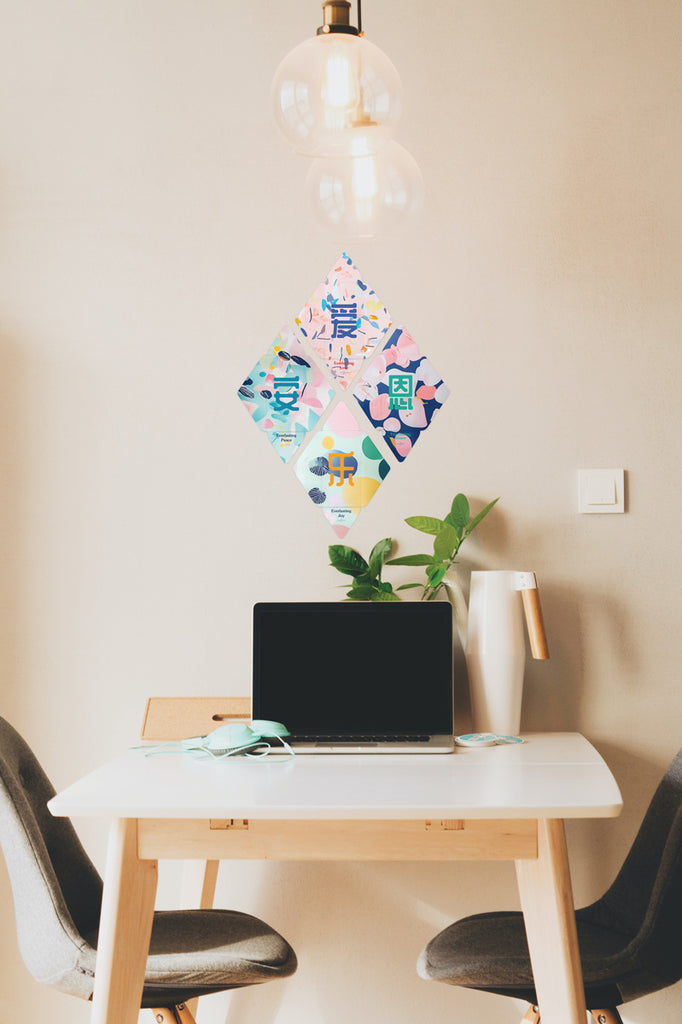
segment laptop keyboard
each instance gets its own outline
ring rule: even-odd
[[[380,742],[411,743],[428,742],[431,737],[427,734],[371,735],[304,735],[291,735],[289,742],[300,743],[298,742],[359,744],[371,742],[376,743]]]

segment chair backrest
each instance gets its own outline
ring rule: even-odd
[[[619,984],[626,998],[631,999],[654,989],[653,978],[658,980],[657,989],[682,979],[682,749],[671,763],[656,791],[629,852],[616,878],[602,898],[579,914],[630,937],[631,952],[640,964],[652,971],[652,985],[641,991],[641,978],[633,992],[629,992],[627,980]]]
[[[92,979],[79,972],[76,965],[83,934],[97,930],[101,905],[102,885],[100,877],[84,850],[70,821],[52,816],[46,806],[55,791],[30,748],[22,738],[4,719],[0,718],[0,840],[12,887],[20,951],[27,967],[37,980],[88,999],[92,991]]]
[[[141,739],[161,741],[172,741],[206,734],[228,721],[250,719],[251,711],[251,697],[151,697],[147,701],[141,735]]]

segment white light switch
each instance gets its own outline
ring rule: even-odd
[[[624,469],[588,469],[579,471],[579,512],[584,513],[624,513]]]
[[[616,502],[616,485],[612,475],[600,471],[591,474],[586,478],[587,489],[586,500],[588,505],[614,505]]]

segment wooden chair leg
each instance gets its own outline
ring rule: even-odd
[[[175,1007],[175,1011],[177,1016],[178,1024],[196,1024],[195,1019],[187,1004],[181,1004]]]
[[[604,1009],[596,1009],[588,1011],[594,1020],[594,1024],[623,1024],[619,1011],[615,1007]],[[522,1019],[522,1024],[540,1024],[540,1014],[537,1006],[530,1005],[526,1013]]]
[[[158,1024],[196,1024],[195,1018],[188,1008],[185,1004],[180,1004],[172,1008],[155,1008],[150,1011],[154,1016],[154,1021]]]
[[[595,1022],[595,1024],[622,1024],[622,1019],[618,1010],[614,1007],[604,1009],[592,1009],[589,1011]]]
[[[538,1007],[534,1005],[529,1005],[526,1013],[522,1019],[522,1024],[540,1024],[540,1015]]]

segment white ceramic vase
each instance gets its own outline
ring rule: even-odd
[[[457,577],[453,574],[452,576],[445,576],[444,582],[446,589],[446,593],[453,610],[453,626],[460,642],[463,651],[465,650],[468,624],[468,609],[466,600],[461,586]]]
[[[522,600],[518,585],[519,573],[514,571],[472,571],[471,579],[465,651],[469,683],[474,731],[516,735],[520,732],[521,709],[525,663],[525,643]]]

